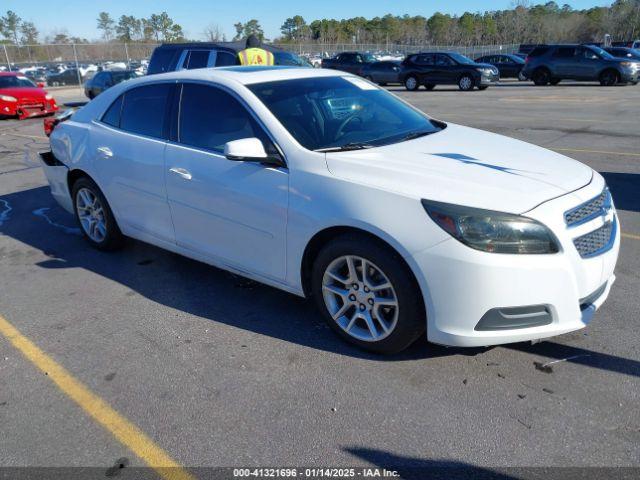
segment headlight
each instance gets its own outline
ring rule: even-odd
[[[488,76],[494,74],[494,73],[493,69],[489,68],[477,68],[477,71],[486,76]]]
[[[0,100],[8,102],[17,102],[17,100],[15,97],[4,95],[0,95]]]
[[[53,100],[53,96],[52,95],[48,93],[48,94],[45,95],[45,99],[48,100]]]
[[[548,228],[536,220],[518,215],[506,213],[460,206],[426,200],[422,200],[422,204],[433,221],[445,231],[464,244],[474,249],[492,253],[521,254],[541,254],[558,253],[559,247],[555,237]]]

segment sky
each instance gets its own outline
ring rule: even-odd
[[[299,14],[308,22],[320,18],[348,18],[358,16],[370,18],[391,13],[395,15],[420,15],[428,17],[437,11],[453,14],[510,8],[512,0],[485,0],[481,1],[461,0],[436,1],[424,0],[270,0],[104,0],[93,3],[81,0],[5,0],[0,3],[0,11],[13,10],[25,20],[34,22],[43,36],[65,28],[70,35],[91,39],[98,39],[100,35],[96,28],[96,18],[100,11],[108,11],[115,20],[122,15],[133,15],[137,17],[147,17],[151,14],[166,11],[173,20],[182,26],[188,38],[204,40],[204,31],[208,24],[217,24],[229,39],[235,34],[233,24],[255,18],[259,20],[267,38],[274,38],[280,35],[280,27],[286,18]],[[577,9],[608,5],[612,1],[594,0],[555,0],[560,5],[567,3]]]

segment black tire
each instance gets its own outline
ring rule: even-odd
[[[404,80],[404,85],[407,90],[412,91],[417,91],[420,86],[419,78],[414,75],[408,75]]]
[[[532,79],[535,85],[540,86],[545,86],[549,83],[551,79],[551,75],[549,71],[545,68],[540,68],[535,70],[532,75]]]
[[[633,81],[631,82],[630,83],[630,84],[635,86],[636,85],[640,82],[636,81]]]
[[[88,95],[87,95],[90,100],[92,100],[96,97],[95,96],[92,91],[89,91]]]
[[[114,250],[120,248],[124,242],[124,237],[119,228],[107,201],[100,189],[93,180],[87,177],[81,177],[74,182],[72,188],[72,197],[76,219],[79,225],[85,239],[95,248],[99,250],[108,251]],[[88,189],[98,200],[102,206],[103,216],[106,229],[106,233],[102,241],[96,241],[89,236],[81,222],[78,210],[78,192],[82,189]]]
[[[472,76],[470,75],[465,74],[460,77],[458,81],[458,85],[460,90],[463,91],[469,91],[473,90],[475,82]]]
[[[381,86],[385,86],[388,84],[385,82],[384,82],[377,83]]]
[[[435,90],[433,89],[437,86],[434,84],[426,84],[425,86],[426,90],[430,91]]]
[[[485,86],[478,86],[478,89],[481,91],[483,91],[489,88],[487,85],[483,85]]]
[[[400,256],[385,244],[365,235],[355,234],[346,234],[331,241],[320,251],[312,266],[311,279],[312,294],[316,303],[329,325],[339,336],[363,349],[382,354],[393,354],[405,349],[424,333],[426,326],[426,315],[421,292],[413,275]],[[347,255],[355,255],[373,263],[384,273],[393,287],[398,303],[397,321],[391,333],[379,341],[366,341],[351,336],[334,321],[325,303],[322,284],[325,271],[334,260]]]
[[[609,69],[602,72],[599,77],[600,85],[603,86],[615,86],[620,80],[620,76],[618,72],[611,69]]]
[[[550,85],[554,86],[558,85],[561,81],[561,79],[557,78],[552,78],[549,83],[550,83]]]

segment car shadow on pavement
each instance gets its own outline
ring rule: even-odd
[[[81,236],[74,217],[58,206],[52,198],[48,187],[40,187],[0,196],[0,233],[41,251],[49,258],[35,263],[39,268],[54,269],[85,269],[127,287],[132,292],[165,306],[212,321],[309,347],[338,354],[379,361],[401,361],[453,355],[472,355],[485,350],[481,349],[455,349],[427,344],[425,339],[418,340],[412,347],[397,355],[382,356],[365,352],[346,343],[334,334],[311,302],[296,296],[202,263],[135,240],[129,240],[123,249],[115,252],[103,252],[93,249]],[[4,245],[0,254],[8,258],[19,253]],[[82,301],[79,295],[71,297],[69,302]],[[110,300],[117,304],[118,298]],[[45,297],[50,293],[43,291]]]
[[[618,210],[622,210],[636,212],[640,212],[640,174],[628,173],[606,172],[600,172],[604,178],[611,192],[615,206]]]
[[[457,348],[428,344],[424,336],[405,351],[396,355],[382,356],[365,352],[346,343],[334,334],[311,302],[296,296],[144,243],[130,239],[122,250],[115,252],[103,252],[93,249],[79,234],[74,218],[55,203],[47,187],[39,187],[11,194],[0,196],[0,233],[41,251],[50,258],[36,264],[39,268],[54,269],[82,268],[125,286],[132,291],[162,305],[209,320],[312,348],[338,354],[377,361],[406,361],[451,356],[475,356],[486,352],[491,348]],[[539,345],[519,344],[506,347],[516,350],[556,358],[587,354],[591,357],[576,362],[607,370],[640,376],[640,362],[563,345],[553,342],[546,342]],[[11,257],[10,247],[3,246],[2,256]]]
[[[422,480],[426,479],[441,480],[507,480],[519,478],[491,469],[453,460],[441,459],[436,460],[410,457],[395,454],[382,450],[359,447],[345,447],[344,451],[369,463],[387,471],[395,471],[400,479],[407,480]],[[379,477],[385,477],[382,472]]]

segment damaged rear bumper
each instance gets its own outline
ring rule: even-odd
[[[28,149],[25,153],[25,161],[31,165],[41,165],[50,186],[51,193],[55,200],[66,210],[70,213],[74,214],[73,204],[68,186],[68,176],[69,168],[57,159],[51,151],[43,152],[39,152]]]

